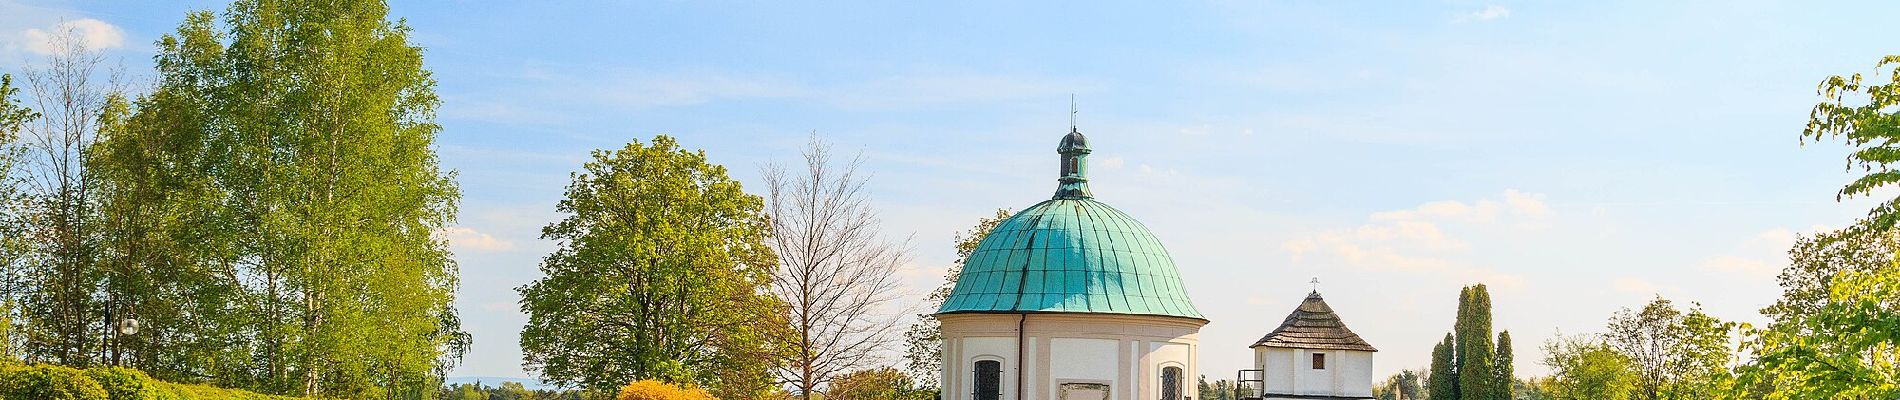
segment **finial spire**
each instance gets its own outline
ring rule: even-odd
[[[1086,170],[1086,157],[1091,151],[1088,146],[1086,137],[1080,133],[1075,123],[1076,109],[1074,97],[1072,93],[1071,106],[1071,131],[1063,137],[1058,147],[1061,165],[1058,189],[1054,197],[1058,199],[1079,199],[1093,197],[1087,185]]]
[[[1317,288],[1320,282],[1318,277],[1313,277],[1309,283],[1312,285],[1312,292],[1317,294]]]
[[[1076,117],[1078,112],[1077,105],[1074,94],[1072,92],[1071,97],[1071,128],[1072,132],[1077,131],[1077,121]]]

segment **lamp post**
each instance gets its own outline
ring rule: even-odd
[[[105,343],[102,350],[108,353],[109,359],[103,360],[112,366],[120,366],[120,356],[122,351],[118,345],[120,337],[135,335],[140,327],[140,322],[134,318],[122,318],[115,321],[112,317],[112,308],[110,300],[105,312],[106,320],[106,333],[102,339]]]

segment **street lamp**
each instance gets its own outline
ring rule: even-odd
[[[138,332],[140,325],[138,320],[131,318],[127,318],[119,321],[117,325],[118,334],[122,336],[127,336],[134,335]]]

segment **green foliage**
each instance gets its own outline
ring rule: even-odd
[[[1499,362],[1510,363],[1508,334],[1503,335],[1503,340],[1495,343],[1492,336],[1491,304],[1488,291],[1483,283],[1461,288],[1456,319],[1452,333],[1434,349],[1428,388],[1432,397],[1440,399],[1485,400],[1507,400],[1511,398],[1511,369],[1510,365],[1498,366]]]
[[[1206,380],[1206,375],[1199,376],[1198,389],[1198,395],[1197,399],[1208,400],[1235,400],[1237,396],[1237,388],[1234,382],[1225,379],[1217,380],[1211,383]]]
[[[521,383],[509,381],[493,386],[484,385],[480,382],[461,384],[451,384],[443,386],[437,398],[449,400],[580,400],[587,399],[582,391],[549,389],[533,390],[526,389]]]
[[[927,387],[939,387],[939,375],[942,371],[942,341],[939,321],[931,316],[950,295],[959,276],[965,261],[981,241],[998,225],[1012,215],[1009,209],[997,209],[992,216],[980,218],[970,231],[958,232],[955,236],[955,261],[945,273],[945,280],[927,296],[923,307],[927,312],[918,314],[916,323],[912,324],[905,332],[907,371],[921,384]]]
[[[1900,267],[1894,264],[1896,245],[1893,229],[1900,217],[1900,197],[1884,201],[1869,212],[1869,216],[1848,229],[1802,239],[1791,252],[1791,264],[1779,277],[1785,295],[1775,304],[1762,311],[1774,320],[1764,329],[1752,330],[1747,348],[1759,356],[1755,363],[1744,367],[1739,386],[1750,393],[1773,399],[1836,398],[1900,398]],[[1886,74],[1884,82],[1866,82],[1861,74],[1827,77],[1817,88],[1822,101],[1814,106],[1802,135],[1803,143],[1839,137],[1855,150],[1848,158],[1848,171],[1858,169],[1864,174],[1839,189],[1836,198],[1874,195],[1878,189],[1900,183],[1900,172],[1889,167],[1900,158],[1900,123],[1900,67],[1900,54],[1882,57],[1874,66],[1875,75]]]
[[[1508,400],[1514,399],[1517,386],[1517,381],[1514,375],[1514,361],[1512,340],[1509,331],[1499,332],[1495,352],[1495,367],[1493,373],[1494,377],[1493,384],[1497,399]]]
[[[1900,160],[1900,111],[1900,68],[1891,68],[1900,61],[1900,55],[1889,55],[1876,62],[1875,73],[1887,75],[1884,83],[1865,82],[1860,72],[1847,76],[1831,76],[1823,80],[1816,91],[1824,100],[1813,107],[1802,135],[1803,143],[1839,137],[1856,150],[1849,156],[1848,170],[1861,169],[1865,174],[1849,183],[1837,192],[1837,198],[1873,195],[1876,189],[1900,183],[1900,171],[1893,170],[1888,166]],[[1873,209],[1862,228],[1876,232],[1890,230],[1900,218],[1900,198],[1885,201]]]
[[[1735,361],[1731,349],[1735,324],[1721,321],[1702,312],[1699,305],[1693,306],[1685,313],[1675,308],[1672,302],[1658,296],[1639,311],[1624,309],[1615,314],[1608,324],[1607,344],[1630,359],[1637,372],[1637,398],[1652,400],[1659,399],[1711,399],[1733,379],[1729,367]]]
[[[87,164],[99,181],[98,261],[105,276],[102,301],[116,316],[141,318],[149,332],[108,343],[113,358],[169,379],[201,379],[268,392],[356,398],[430,397],[468,342],[452,307],[457,272],[444,244],[433,235],[452,222],[459,192],[451,173],[441,170],[432,147],[439,128],[431,119],[439,102],[418,48],[409,44],[407,25],[387,19],[387,6],[378,0],[315,2],[248,0],[233,3],[224,13],[222,28],[210,12],[191,12],[175,32],[158,40],[158,83],[151,93],[132,103],[113,102],[102,111],[100,140],[87,151]]]
[[[1393,374],[1383,381],[1374,383],[1373,396],[1380,400],[1419,399],[1427,395],[1421,384],[1419,372],[1408,369]]]
[[[775,258],[763,243],[767,223],[760,198],[743,192],[739,183],[729,178],[724,167],[708,163],[704,152],[682,150],[672,137],[658,136],[645,146],[637,141],[615,151],[596,151],[581,172],[575,173],[558,210],[567,216],[543,229],[542,237],[561,244],[540,266],[545,276],[517,289],[522,295],[521,308],[530,318],[520,338],[527,365],[550,382],[609,392],[630,381],[646,379],[701,385],[726,398],[754,398],[771,389],[768,360],[774,351],[767,339],[784,327],[781,304],[764,293]]]
[[[823,394],[825,400],[928,400],[935,399],[939,393],[933,388],[920,387],[902,371],[891,368],[875,368],[855,371],[843,374],[833,380]]]
[[[1502,399],[1496,380],[1495,349],[1492,334],[1491,307],[1488,291],[1482,283],[1466,288],[1461,298],[1458,322],[1454,328],[1457,335],[1456,349],[1458,362],[1459,398],[1465,400],[1495,400]]]
[[[1545,343],[1543,364],[1550,368],[1551,374],[1540,393],[1549,395],[1551,399],[1572,400],[1623,400],[1637,398],[1639,377],[1633,360],[1600,339],[1591,337],[1565,337],[1559,336]]]
[[[20,346],[23,339],[16,328],[19,314],[17,306],[24,288],[20,283],[26,256],[32,245],[22,207],[19,186],[21,181],[14,175],[25,149],[20,141],[22,130],[27,122],[37,118],[37,114],[20,103],[19,90],[11,74],[0,74],[0,359],[18,359],[23,355]]]
[[[44,364],[30,366],[14,364],[0,367],[0,398],[19,399],[76,400],[108,398],[108,391],[97,382],[87,377],[84,371],[67,367]]]
[[[1741,382],[1746,389],[1772,399],[1836,398],[1892,398],[1900,395],[1900,296],[1900,268],[1893,265],[1895,242],[1890,231],[1850,229],[1801,239],[1791,252],[1791,265],[1782,273],[1783,299],[1762,312],[1774,318],[1767,327],[1753,331],[1749,349],[1759,355],[1757,362],[1743,369]]]
[[[1427,387],[1430,399],[1459,399],[1458,375],[1456,369],[1455,350],[1456,346],[1454,333],[1447,333],[1442,341],[1434,346]]]
[[[260,394],[246,391],[200,385],[180,384],[156,380],[137,370],[126,368],[95,367],[83,370],[51,364],[0,364],[0,398],[10,399],[89,400],[291,400],[295,398]]]

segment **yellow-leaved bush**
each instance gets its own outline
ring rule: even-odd
[[[694,388],[685,388],[662,382],[651,380],[642,380],[633,382],[622,388],[616,397],[616,400],[717,400],[717,398],[700,389]]]

